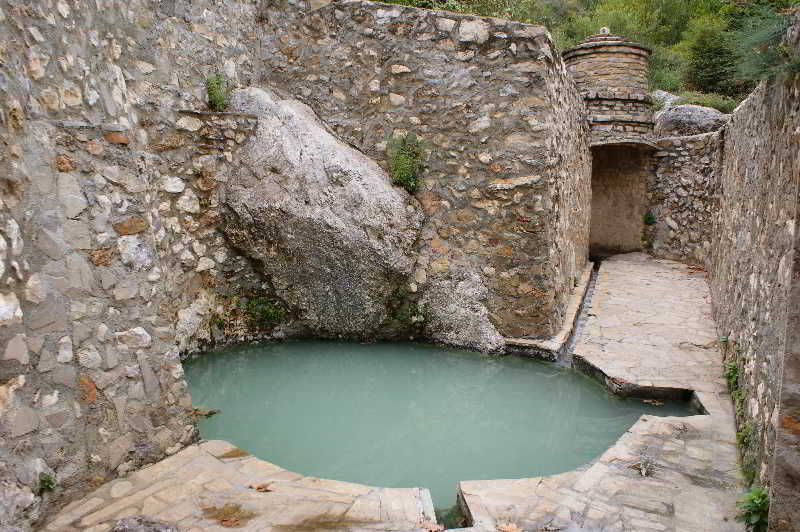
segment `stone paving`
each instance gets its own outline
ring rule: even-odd
[[[698,408],[708,414],[685,417],[644,416],[594,463],[580,470],[544,477],[507,480],[469,481],[460,482],[460,502],[476,529],[489,530],[511,524],[526,530],[724,532],[744,530],[735,520],[737,494],[742,491],[736,451],[734,418],[730,397],[725,390],[721,356],[715,345],[716,334],[710,314],[709,295],[704,273],[671,261],[655,260],[641,253],[612,257],[601,264],[586,324],[573,352],[576,365],[604,380],[617,394],[648,397],[691,396]],[[646,476],[641,474],[642,463],[653,463],[652,472]]]
[[[378,530],[387,531],[421,529],[435,521],[434,510],[428,490],[416,488],[404,489],[377,488],[351,483],[302,476],[251,456],[225,441],[209,441],[191,446],[156,464],[104,485],[86,497],[67,506],[43,530],[63,532],[79,531],[108,532],[119,518],[142,515],[177,524],[180,530],[189,532],[231,530],[258,531],[284,528],[294,530]]]

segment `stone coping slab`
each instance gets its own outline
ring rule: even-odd
[[[546,339],[510,338],[505,339],[507,353],[529,355],[551,361],[557,360],[562,354],[572,334],[590,283],[594,263],[588,262],[567,304],[564,323],[556,335]]]
[[[47,531],[69,532],[76,531],[107,532],[119,518],[141,515],[177,524],[181,531],[220,531],[225,530],[262,531],[280,527],[293,530],[304,529],[405,531],[421,529],[436,521],[433,506],[428,489],[414,488],[403,489],[379,488],[339,481],[305,477],[249,455],[229,442],[216,440],[192,445],[158,463],[106,484],[82,499],[72,502],[43,528]]]

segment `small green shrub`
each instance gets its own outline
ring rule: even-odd
[[[45,473],[40,473],[39,480],[39,488],[40,492],[47,491],[51,491],[55,488],[56,484],[56,478],[52,475]]]
[[[751,456],[744,456],[742,459],[742,467],[741,465],[742,474],[745,480],[746,485],[751,486],[755,479],[757,471],[755,460],[755,458]]]
[[[767,489],[760,486],[753,486],[737,504],[741,511],[737,516],[736,520],[744,523],[748,532],[766,532],[768,528],[769,496]]]
[[[737,445],[740,449],[745,450],[749,449],[753,439],[754,433],[754,428],[752,424],[748,423],[742,425],[736,435]]]
[[[744,413],[744,405],[746,397],[745,391],[740,388],[736,388],[732,393],[732,397],[734,401],[735,407],[736,416],[741,417]]]
[[[389,162],[389,168],[393,183],[403,187],[412,194],[418,189],[422,182],[421,174],[425,167],[424,160],[427,152],[425,143],[414,134],[410,133],[402,136],[394,137],[388,142],[387,151]]]
[[[731,360],[724,363],[724,376],[726,380],[728,387],[729,391],[733,392],[738,390],[738,385],[739,371],[738,366],[735,360]]]
[[[247,304],[246,310],[251,319],[257,323],[266,326],[274,325],[284,320],[286,316],[286,312],[282,305],[278,302],[269,298],[263,297],[257,297],[249,300]]]
[[[209,106],[213,109],[219,111],[223,111],[228,107],[231,93],[227,80],[223,74],[219,73],[211,76],[206,79],[206,86]]]
[[[649,226],[654,225],[658,222],[655,216],[652,212],[648,211],[644,216],[644,224]]]
[[[741,100],[718,94],[712,93],[703,93],[691,91],[680,92],[680,98],[676,103],[676,105],[690,104],[713,108],[727,114],[732,113]]]

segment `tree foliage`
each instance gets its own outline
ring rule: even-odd
[[[782,13],[786,9],[800,4],[799,0],[394,0],[393,3],[506,18],[547,26],[561,50],[571,47],[605,26],[615,33],[648,46],[651,50],[651,83],[653,88],[674,92],[693,91],[697,93],[708,93],[739,101],[752,89],[757,81],[779,73],[800,71],[800,59],[795,52],[780,44],[787,26],[787,19]]]

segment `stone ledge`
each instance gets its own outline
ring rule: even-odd
[[[570,296],[565,313],[565,321],[557,334],[547,339],[506,338],[506,353],[521,354],[552,361],[558,360],[563,353],[574,331],[576,322],[589,286],[594,263],[588,262],[575,288]]]

